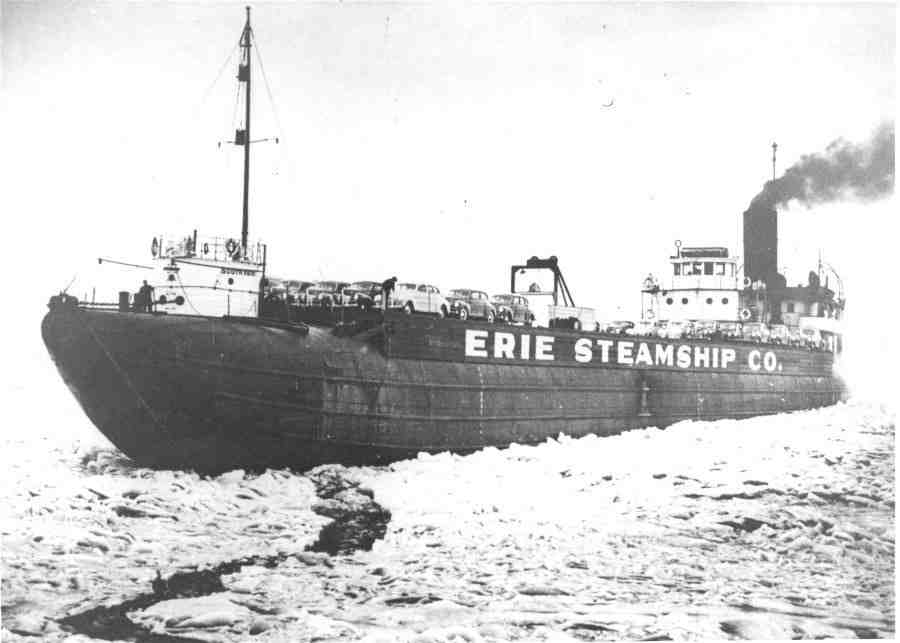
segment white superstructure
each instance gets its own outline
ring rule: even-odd
[[[215,237],[199,238],[195,234],[184,237],[162,236],[154,239],[151,247],[154,257],[152,278],[147,280],[154,289],[155,310],[169,314],[256,317],[259,313],[260,294],[265,272],[265,244],[249,245],[245,252],[237,239]]]
[[[735,321],[740,319],[740,288],[738,259],[728,256],[728,249],[721,247],[678,247],[677,255],[670,257],[669,275],[659,280],[649,275],[642,286],[642,321]]]

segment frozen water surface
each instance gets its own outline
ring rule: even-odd
[[[250,475],[238,470],[209,480],[187,472],[157,472],[135,468],[98,437],[64,439],[21,433],[3,437],[3,640],[87,640],[91,639],[241,641],[446,641],[746,638],[894,637],[894,418],[887,410],[875,404],[853,403],[819,410],[735,421],[685,422],[664,430],[646,429],[606,438],[558,439],[538,446],[489,449],[468,456],[428,455],[382,468],[321,467],[304,475],[283,470]]]

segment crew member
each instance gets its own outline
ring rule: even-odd
[[[396,275],[382,282],[382,290],[383,298],[382,304],[383,310],[387,310],[389,303],[390,294],[395,288],[397,280]]]
[[[141,298],[141,302],[146,308],[146,312],[153,312],[153,292],[154,290],[152,286],[151,287],[145,279],[139,291]]]

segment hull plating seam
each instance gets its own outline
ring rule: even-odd
[[[467,417],[439,415],[430,415],[387,413],[364,413],[320,408],[307,405],[279,402],[251,396],[219,392],[215,397],[265,407],[294,410],[314,414],[364,418],[368,420],[396,420],[426,422],[451,422],[462,423],[503,422],[566,421],[601,420],[634,420],[634,414],[605,415],[593,414],[520,415],[516,416],[491,416],[475,415]],[[722,415],[709,413],[709,418],[755,415],[759,412],[751,410],[734,410]],[[665,413],[665,417],[702,418],[704,414],[695,411],[687,412],[672,411]],[[835,394],[834,392],[822,391],[822,394],[828,393]],[[771,412],[780,412],[778,409]]]

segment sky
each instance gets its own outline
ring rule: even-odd
[[[893,4],[639,3],[292,3],[254,2],[251,18],[266,80],[255,65],[253,137],[278,136],[280,142],[253,145],[249,237],[268,243],[269,273],[299,279],[382,279],[386,277],[502,292],[508,288],[509,266],[532,256],[557,255],[577,304],[596,307],[603,318],[639,315],[640,285],[647,273],[663,274],[674,245],[724,245],[740,256],[739,217],[771,174],[771,142],[778,141],[778,172],[839,138],[862,140],[896,112],[896,10]],[[216,143],[233,138],[238,38],[244,21],[244,2],[42,2],[2,2],[2,54],[4,203],[14,266],[28,266],[28,345],[40,348],[37,322],[47,298],[75,278],[72,292],[79,296],[98,284],[134,290],[141,274],[97,266],[99,256],[140,263],[149,261],[150,240],[159,233],[240,236],[242,149]],[[884,313],[883,273],[892,249],[896,197],[876,202],[787,207],[780,215],[780,263],[790,283],[803,281],[820,253],[841,274],[859,321]],[[873,349],[891,338],[881,329],[866,336]]]

